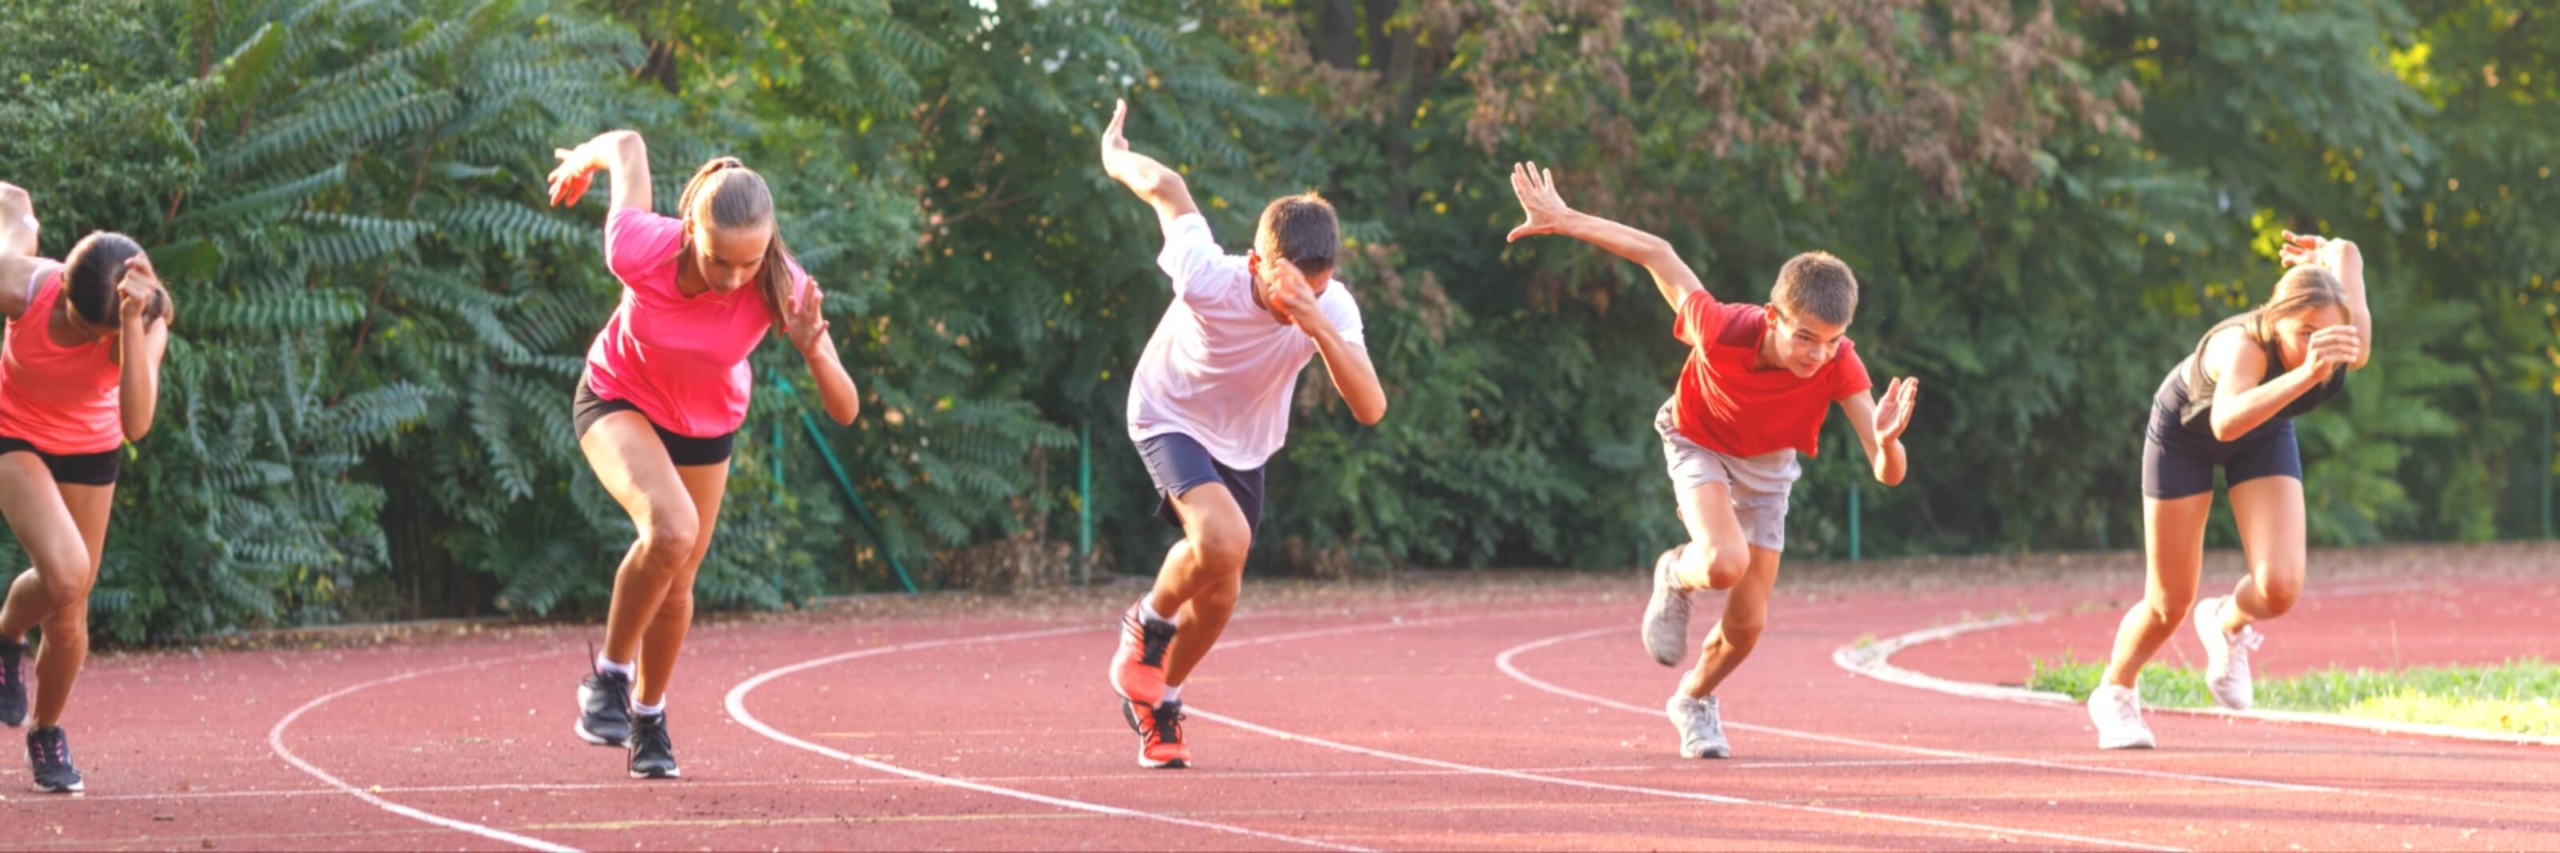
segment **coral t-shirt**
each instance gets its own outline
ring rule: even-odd
[[[5,349],[0,349],[0,435],[24,440],[41,452],[58,455],[82,455],[115,451],[123,442],[119,395],[121,370],[111,354],[117,339],[105,338],[72,347],[56,346],[47,330],[51,315],[68,290],[61,266],[39,269],[31,283],[25,313],[7,321]]]
[[[1769,309],[1762,305],[1721,303],[1704,290],[1691,292],[1681,303],[1673,335],[1693,347],[1677,386],[1676,424],[1685,436],[1702,446],[1730,456],[1747,457],[1792,448],[1807,456],[1817,455],[1819,430],[1830,406],[1838,399],[1870,389],[1871,379],[1849,340],[1840,340],[1835,356],[1808,378],[1782,368],[1756,369],[1763,337],[1770,332]]]
[[[606,250],[611,271],[625,286],[620,305],[593,342],[587,360],[590,386],[599,398],[629,402],[658,427],[687,437],[714,438],[732,433],[744,423],[752,380],[747,358],[773,324],[772,313],[753,284],[728,293],[709,291],[688,297],[679,292],[676,273],[687,246],[681,221],[636,208],[618,208],[607,217]],[[809,277],[795,265],[790,267],[794,293],[805,298]]]

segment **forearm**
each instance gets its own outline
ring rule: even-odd
[[[2217,396],[2213,404],[2211,427],[2216,438],[2223,441],[2234,440],[2251,432],[2272,418],[2286,406],[2327,378],[2314,371],[2297,369],[2288,371],[2272,380],[2250,389],[2233,394]]]
[[[31,258],[38,250],[38,233],[31,216],[9,217],[10,221],[0,222],[0,253]]]
[[[1578,211],[1571,211],[1560,222],[1558,233],[1581,240],[1644,267],[1652,276],[1662,296],[1676,309],[1689,292],[1702,288],[1695,275],[1666,240],[1656,235],[1610,220]]]
[[[1349,344],[1328,324],[1309,332],[1323,357],[1330,378],[1337,392],[1350,408],[1354,417],[1363,424],[1374,425],[1382,419],[1387,408],[1387,401],[1373,365],[1364,348]]]
[[[129,441],[141,441],[149,432],[155,419],[160,355],[165,344],[165,331],[128,330],[119,336],[122,360],[119,378],[119,417],[125,438]]]
[[[2362,346],[2351,369],[2363,367],[2370,358],[2375,344],[2373,321],[2367,299],[2367,291],[2360,251],[2351,242],[2336,270],[2346,295],[2346,308]]]
[[[850,425],[859,414],[858,388],[838,357],[830,335],[822,334],[818,343],[811,351],[802,353],[809,366],[811,380],[817,387],[823,406],[831,420],[840,425]]]
[[[1122,151],[1113,153],[1106,162],[1106,171],[1157,211],[1161,220],[1168,221],[1197,209],[1180,174],[1151,157],[1133,152]]]
[[[1907,456],[1902,442],[1897,438],[1871,450],[1871,464],[1877,482],[1889,487],[1899,486],[1907,472]]]
[[[650,169],[645,141],[636,131],[616,130],[601,134],[586,144],[610,175],[611,205],[615,208],[633,207],[645,210],[650,209],[653,203]]]

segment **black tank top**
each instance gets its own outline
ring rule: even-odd
[[[2210,329],[2189,355],[2166,378],[2155,396],[2155,422],[2162,414],[2171,417],[2176,428],[2208,441],[2223,443],[2214,438],[2211,427],[2212,404],[2219,382],[2205,366],[2206,350],[2217,335],[2235,327],[2244,328],[2251,339],[2259,344],[2266,359],[2261,384],[2286,372],[2278,344],[2265,333],[2260,313],[2251,311],[2225,319]],[[2343,392],[2348,371],[2340,368],[2321,384],[2306,391],[2250,433],[2228,443],[2236,443],[2309,411]]]

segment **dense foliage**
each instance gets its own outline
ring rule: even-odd
[[[586,345],[619,293],[600,260],[601,204],[546,210],[540,188],[552,151],[616,126],[645,134],[664,199],[708,155],[735,153],[775,179],[791,245],[821,283],[866,406],[855,428],[803,430],[811,392],[785,347],[758,352],[759,389],[701,591],[718,605],[772,607],[830,591],[890,588],[890,558],[933,583],[980,583],[1023,563],[1057,564],[1079,521],[1078,434],[1090,432],[1100,570],[1151,572],[1168,537],[1119,424],[1127,373],[1166,302],[1153,218],[1095,166],[1095,135],[1116,96],[1132,101],[1131,139],[1185,171],[1223,241],[1241,251],[1263,199],[1312,187],[1336,200],[1352,240],[1343,277],[1361,301],[1393,409],[1378,428],[1359,427],[1311,370],[1254,570],[1341,573],[1397,564],[1627,566],[1678,535],[1649,422],[1683,355],[1642,273],[1578,243],[1501,240],[1518,215],[1502,177],[1515,159],[1552,165],[1572,203],[1666,235],[1722,299],[1757,301],[1788,254],[1821,247],[1848,259],[1866,288],[1853,336],[1874,372],[1923,380],[1908,484],[1880,490],[1835,422],[1790,516],[1798,555],[1845,553],[1848,490],[1861,489],[1865,548],[1879,552],[2128,547],[2139,542],[2138,429],[2151,389],[2212,320],[2267,294],[2279,229],[2331,232],[2366,247],[2381,345],[2347,399],[2303,423],[2315,539],[2326,543],[2543,536],[2560,357],[2559,19],[2509,0],[2079,0],[1743,0],[754,0],[660,3],[631,0],[33,0],[0,7],[0,178],[32,190],[54,256],[91,228],[128,231],[148,245],[182,305],[160,427],[130,457],[96,606],[106,631],[127,641],[356,617],[594,609],[631,529],[577,455],[567,402]]]

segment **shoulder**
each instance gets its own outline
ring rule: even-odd
[[[1717,303],[1701,325],[1716,332],[1715,342],[1725,346],[1756,347],[1767,328],[1767,308],[1761,304]]]

